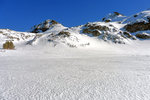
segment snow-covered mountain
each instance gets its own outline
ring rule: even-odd
[[[91,46],[100,41],[104,41],[108,43],[127,44],[134,40],[137,40],[137,38],[142,39],[149,39],[150,37],[150,10],[146,10],[139,13],[133,15],[129,17],[123,15],[117,12],[112,13],[105,17],[104,17],[102,21],[94,22],[90,22],[84,25],[82,25],[75,27],[66,27],[54,20],[47,20],[39,24],[32,27],[30,31],[31,32],[18,32],[7,29],[1,29],[0,32],[0,44],[2,45],[6,40],[10,40],[16,43],[21,43],[21,42],[25,44],[36,45],[53,44],[51,45],[56,46],[60,44],[65,45],[71,47],[76,47]]]
[[[96,42],[94,41],[102,40],[108,42],[110,42],[122,44],[128,43],[132,40],[135,40],[136,38],[136,37],[131,35],[130,33],[120,30],[124,25],[116,23],[116,22],[107,23],[103,22],[94,22],[90,23],[87,23],[87,24],[75,27],[70,27],[72,28],[65,27],[60,24],[53,25],[53,27],[50,26],[48,30],[44,32],[43,32],[39,34],[43,34],[43,36],[39,38],[35,38],[37,39],[33,41],[30,41],[30,44],[42,44],[47,42],[52,43],[56,46],[58,44],[62,44],[67,45],[71,47],[87,46],[92,45]]]

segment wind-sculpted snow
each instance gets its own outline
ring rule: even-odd
[[[72,48],[54,47],[44,46],[43,48],[36,46],[29,46],[15,50],[7,50],[4,52],[0,52],[0,99],[3,100],[149,100],[150,98],[150,62],[150,47],[149,45],[150,41],[139,41],[129,45],[112,45],[104,43],[99,44],[99,48]]]

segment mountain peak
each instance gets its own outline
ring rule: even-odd
[[[126,16],[123,15],[117,12],[112,12],[114,13],[109,13],[107,16],[102,19],[102,21],[107,22],[109,22],[118,21],[118,22],[123,20]]]
[[[31,32],[34,33],[38,33],[47,31],[47,30],[53,26],[57,25],[55,24],[60,24],[58,22],[54,20],[49,19],[47,20],[46,20],[43,22],[39,24],[32,27]]]

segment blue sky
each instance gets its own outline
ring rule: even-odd
[[[150,8],[150,0],[0,0],[0,28],[6,28],[19,31],[26,31],[30,29],[33,25],[38,24],[43,21],[47,19],[53,19],[61,23],[65,26],[71,27],[87,23],[87,22],[91,22],[101,20],[101,18],[108,14],[108,13],[116,11],[128,16],[149,8]]]

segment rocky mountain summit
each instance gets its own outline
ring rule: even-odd
[[[43,22],[39,24],[32,27],[31,32],[34,33],[44,32],[48,30],[50,28],[57,24],[60,24],[54,20],[47,19],[49,20],[46,20]]]
[[[120,24],[123,20],[124,19],[127,17],[125,16],[124,15],[119,13],[120,12],[112,12],[114,13],[109,13],[109,14],[101,20],[104,22],[120,22]]]

